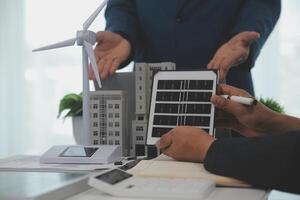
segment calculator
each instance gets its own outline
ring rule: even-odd
[[[93,187],[103,192],[113,196],[128,197],[160,198],[181,199],[206,199],[209,195],[215,188],[215,183],[209,180],[195,179],[164,178],[145,177],[141,177],[135,176],[122,170],[116,168],[90,177],[88,184]]]

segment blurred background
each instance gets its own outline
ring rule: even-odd
[[[57,114],[59,101],[66,93],[75,92],[80,92],[82,87],[81,51],[80,47],[74,47],[39,53],[31,53],[32,49],[55,42],[74,37],[77,30],[81,29],[83,23],[99,4],[99,0],[78,1],[70,0],[53,0],[49,1],[33,0],[0,0],[0,114],[0,158],[15,154],[40,154],[54,144],[69,144],[73,143],[71,120],[57,119]],[[300,70],[300,0],[284,0],[281,18],[276,28],[261,53],[253,72],[256,93],[256,97],[270,97],[275,99],[283,105],[287,113],[300,117],[300,82],[299,78]],[[105,22],[102,13],[90,29],[95,31],[103,30]]]

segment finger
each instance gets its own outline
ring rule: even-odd
[[[109,58],[106,60],[105,68],[107,68],[107,72],[109,76],[110,74],[111,76],[110,71],[113,63],[113,59]]]
[[[244,90],[237,88],[235,88],[235,87],[224,84],[220,84],[218,88],[219,95],[220,94],[224,94],[231,95],[240,96],[249,97],[253,98],[252,97],[249,93]]]
[[[92,69],[91,65],[90,64],[88,68],[89,78],[91,80],[95,80],[96,78],[93,70]]]
[[[214,59],[212,59],[207,66],[208,69],[212,69],[214,61]]]
[[[112,65],[110,69],[110,75],[114,74],[115,72],[119,67],[121,63],[122,62],[118,59],[114,59]]]
[[[231,101],[220,96],[214,95],[213,95],[211,99],[211,102],[218,108],[229,113],[234,115],[234,116],[238,117],[242,115],[246,112],[246,110],[245,106],[236,102]]]
[[[242,41],[244,41],[246,46],[249,46],[250,45],[258,39],[259,39],[260,35],[258,32],[245,32],[245,34],[243,36]]]
[[[104,65],[106,61],[105,59],[100,59],[97,64],[98,66],[99,73],[102,74],[102,73],[104,69]]]
[[[114,74],[117,69],[119,68],[120,64],[121,63],[119,59],[114,59],[111,66],[110,71],[109,70],[110,75]]]
[[[107,65],[107,60],[105,59],[103,59],[102,64],[101,63],[102,67],[101,78],[103,79],[107,79],[106,78],[108,75],[109,69]]]
[[[234,60],[229,58],[225,59],[223,59],[222,63],[220,65],[220,79],[221,81],[225,81],[226,77],[227,74],[229,70],[234,64]]]
[[[172,131],[171,131],[167,133],[162,136],[156,143],[156,147],[159,149],[165,149],[171,146],[172,142]]]
[[[174,150],[171,145],[170,147],[162,151],[164,155],[165,154],[167,156],[168,156],[176,160]]]
[[[247,31],[249,32],[243,32],[238,34],[230,40],[230,43],[233,43],[241,41],[245,42],[245,45],[249,46],[250,44],[260,38],[260,34],[257,32],[251,31]]]
[[[224,58],[224,57],[217,56],[213,62],[211,68],[209,69],[213,69],[218,70],[220,69],[220,66]]]

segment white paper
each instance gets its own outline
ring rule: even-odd
[[[0,171],[45,171],[50,172],[48,171],[59,172],[92,172],[104,170],[109,168],[118,167],[113,164],[98,164],[100,165],[92,164],[41,164],[39,161],[40,157],[39,156],[27,155],[17,155],[19,156],[14,156],[4,159],[0,159]]]

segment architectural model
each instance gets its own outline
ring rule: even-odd
[[[129,155],[133,156],[138,155],[147,155],[149,152],[151,147],[147,148],[145,146],[151,93],[153,76],[157,72],[163,70],[176,70],[176,67],[174,63],[137,63],[134,68],[134,72],[122,73],[118,73],[102,82],[103,88],[94,92],[90,92],[91,125],[90,140],[90,144],[104,144],[113,145],[118,144],[122,145],[123,155]]]
[[[122,155],[129,155],[130,148],[129,141],[130,136],[127,129],[128,123],[126,120],[127,107],[127,103],[128,105],[126,92],[122,91],[114,90],[110,91],[106,91],[98,90],[100,91],[90,92],[90,100],[91,122],[91,134],[90,134],[92,145],[120,145],[122,150]]]

